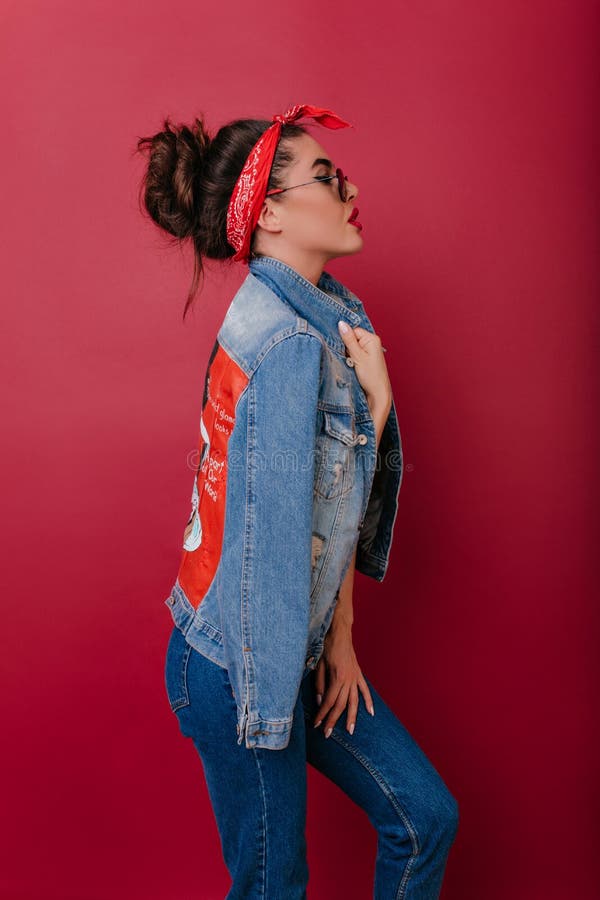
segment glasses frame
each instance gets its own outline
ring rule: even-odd
[[[342,169],[338,167],[333,175],[327,176],[318,176],[309,181],[305,182],[285,188],[273,189],[267,192],[265,196],[282,193],[292,189],[310,184],[320,183],[330,181],[337,177],[338,181],[338,190],[341,201],[345,203],[348,199],[347,186],[348,177],[343,173]]]

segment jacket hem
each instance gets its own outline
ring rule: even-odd
[[[367,576],[372,578],[379,582],[383,580],[387,571],[389,561],[389,557],[385,559],[364,551],[358,547],[357,556],[355,566],[356,570]]]
[[[170,594],[164,601],[171,613],[174,623],[183,633],[188,643],[199,652],[221,667],[227,669],[221,631],[202,618],[194,609],[177,580]]]
[[[240,718],[237,726],[238,736],[238,745],[244,741],[246,748],[285,749],[289,744],[293,722],[293,717],[280,720],[264,720],[259,718],[249,722],[246,712]]]

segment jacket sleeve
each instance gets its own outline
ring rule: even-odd
[[[224,649],[238,706],[238,744],[245,740],[245,746],[283,750],[289,743],[295,706],[304,669],[308,638],[311,571],[311,545],[315,442],[322,346],[319,338],[306,332],[296,332],[274,342],[256,368],[248,385],[246,497],[244,531],[239,622],[224,624]],[[229,659],[235,648],[241,647],[241,658]],[[230,628],[237,629],[234,640],[228,640]]]

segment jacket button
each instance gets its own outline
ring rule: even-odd
[[[310,656],[306,661],[306,664],[310,664],[314,660],[314,656]]]
[[[355,365],[354,361],[351,357],[347,356],[346,358],[345,356],[345,361],[348,366],[352,367]]]
[[[366,444],[368,442],[368,438],[367,435],[363,434],[359,434],[358,437],[358,443],[362,445]]]
[[[171,595],[168,599],[169,606],[170,605],[174,605],[175,601],[175,598],[172,596]]]

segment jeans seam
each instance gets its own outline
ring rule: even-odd
[[[262,870],[262,888],[261,897],[267,898],[267,888],[266,881],[267,867],[266,863],[268,834],[267,827],[267,811],[266,792],[261,768],[259,755],[255,749],[251,748],[253,754],[256,762],[259,777],[259,781],[262,803],[262,822],[261,845],[260,851],[261,857],[260,863]]]
[[[352,754],[371,775],[396,811],[410,837],[413,850],[406,865],[395,896],[395,900],[403,900],[410,875],[412,867],[420,851],[420,845],[417,831],[410,819],[398,801],[392,789],[365,757],[354,747],[346,741],[334,729],[329,738],[334,738],[337,742]]]

